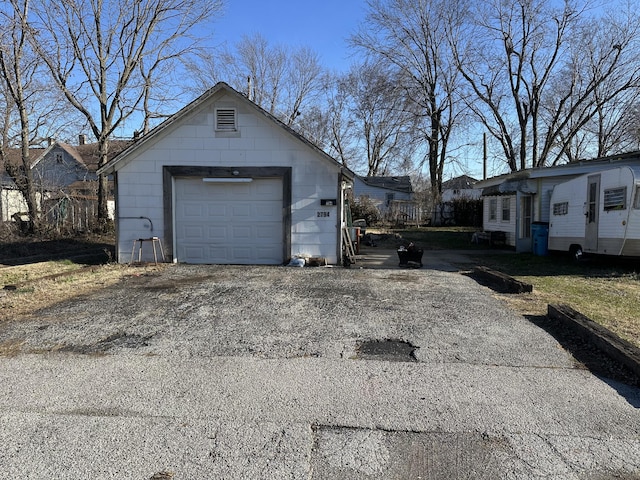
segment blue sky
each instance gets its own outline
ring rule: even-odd
[[[328,69],[336,71],[346,71],[352,62],[347,42],[348,37],[353,34],[364,20],[367,9],[366,0],[226,0],[222,14],[215,22],[213,41],[217,44],[227,43],[232,45],[244,35],[259,33],[272,45],[278,44],[293,47],[308,46],[319,54],[321,65]],[[461,152],[458,165],[447,165],[447,179],[462,173],[469,173],[479,178],[482,169],[477,156],[477,148],[470,148],[468,152]],[[478,142],[482,141],[479,135]]]
[[[293,48],[304,46],[310,47],[319,54],[321,63],[324,67],[334,70],[346,70],[351,62],[347,45],[347,39],[364,19],[366,10],[366,0],[225,0],[224,10],[221,17],[215,22],[214,41],[218,43],[226,42],[233,44],[243,35],[259,33],[274,45],[279,44]]]

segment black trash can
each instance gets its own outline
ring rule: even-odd
[[[399,267],[421,267],[423,266],[422,262],[423,250],[412,245],[406,248],[402,247],[399,249],[397,251],[399,259]]]

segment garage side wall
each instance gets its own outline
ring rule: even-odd
[[[297,254],[325,257],[329,263],[337,263],[340,216],[336,205],[321,205],[321,199],[337,200],[340,170],[338,166],[284,128],[243,101],[221,91],[220,94],[149,141],[137,151],[133,151],[118,170],[118,262],[129,262],[134,239],[156,236],[162,240],[167,260],[174,259],[173,239],[171,235],[174,212],[166,212],[165,198],[173,198],[174,192],[167,192],[166,172],[191,170],[197,175],[209,168],[217,176],[222,169],[231,172],[236,169],[252,172],[286,168],[290,171],[290,211],[282,213],[289,216],[287,226],[285,261]],[[216,108],[233,109],[236,113],[237,131],[215,131]],[[151,248],[145,246],[143,260],[151,260]]]

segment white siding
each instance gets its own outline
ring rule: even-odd
[[[457,189],[455,190],[451,189],[447,189],[442,191],[442,202],[451,202],[458,199],[477,199],[481,198],[482,191],[479,189]]]
[[[619,250],[611,249],[615,244],[606,240],[636,239],[639,235],[637,222],[638,216],[638,211],[633,209],[633,203],[635,191],[635,183],[639,170],[628,167],[622,167],[609,170],[586,174],[558,185],[553,191],[552,203],[557,204],[566,202],[568,206],[566,215],[551,215],[550,230],[550,245],[555,249],[567,249],[571,242],[584,245],[584,239],[586,234],[585,209],[587,198],[588,178],[593,175],[600,175],[600,186],[598,210],[598,253],[619,254]],[[626,187],[626,209],[604,211],[604,193],[607,189]]]
[[[620,168],[602,172],[601,177],[599,206],[598,204],[599,216],[598,234],[599,238],[624,238],[627,233],[627,226],[629,223],[629,214],[632,207],[632,195],[634,188],[634,173],[628,168]],[[626,208],[623,210],[612,210],[604,211],[604,192],[609,189],[617,188],[626,186]],[[586,198],[586,186],[583,194]]]
[[[585,229],[584,203],[586,196],[586,177],[566,181],[556,185],[552,191],[552,196],[549,200],[549,210],[547,214],[550,220],[549,234],[550,238],[550,245],[554,245],[554,237],[584,238]],[[551,211],[553,205],[567,202],[567,215],[554,215]]]
[[[515,247],[516,219],[516,195],[501,195],[499,196],[485,196],[483,202],[483,229],[486,231],[502,231],[507,233],[507,244]],[[509,221],[502,221],[502,200],[509,197],[510,201],[509,212],[510,210],[510,217]],[[495,220],[489,220],[489,211],[490,199],[497,199],[497,215]]]
[[[354,195],[356,198],[362,196],[367,196],[378,205],[384,205],[387,193],[394,193],[394,200],[402,200],[407,201],[412,200],[412,193],[402,192],[386,188],[372,186],[364,182],[357,177],[354,181]]]
[[[548,178],[540,181],[538,202],[539,206],[539,216],[536,217],[539,221],[548,222],[550,221],[551,197],[553,191],[556,185],[566,182],[569,178],[556,177],[554,178]]]
[[[12,189],[2,189],[0,192],[1,197],[0,202],[2,209],[0,217],[0,221],[11,221],[14,214],[27,211],[26,203],[22,194],[18,190]]]
[[[119,261],[129,261],[133,239],[154,235],[162,237],[165,228],[163,214],[163,166],[252,167],[292,167],[292,181],[291,255],[304,254],[325,257],[331,263],[337,263],[338,237],[340,217],[336,206],[326,207],[319,205],[322,198],[337,199],[339,195],[338,182],[338,167],[323,156],[270,120],[231,96],[221,92],[196,111],[157,137],[153,144],[128,158],[128,163],[120,167],[118,173],[118,218],[135,217],[120,223],[118,234]],[[215,111],[217,107],[236,108],[238,115],[238,132],[214,132]],[[152,219],[153,229],[151,233],[149,222],[143,219],[136,220],[140,215]],[[319,216],[317,212],[329,212],[329,217]]]

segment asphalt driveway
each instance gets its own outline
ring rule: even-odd
[[[133,275],[116,287],[34,314],[30,321],[0,326],[0,341],[21,344],[21,354],[0,359],[0,475],[7,478],[178,479],[229,478],[353,479],[394,478],[542,478],[575,479],[640,478],[640,391],[581,369],[551,336],[507,307],[488,290],[434,255],[423,269],[371,268],[305,268],[172,265],[158,275]]]

